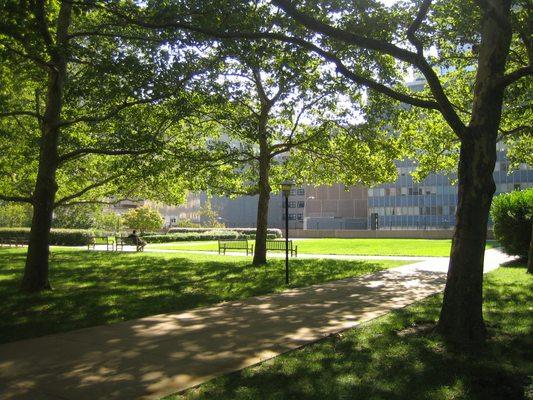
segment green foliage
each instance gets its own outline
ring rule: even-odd
[[[8,203],[4,202],[0,202],[0,227],[29,227],[31,224],[32,213],[32,209],[30,205],[26,204]]]
[[[122,219],[119,215],[114,212],[110,211],[103,211],[105,212],[99,213],[95,216],[94,227],[96,229],[112,232],[120,232],[122,228]]]
[[[0,110],[0,196],[28,196],[34,191],[38,165],[43,116],[48,106],[49,69],[56,53],[68,55],[65,84],[60,95],[62,102],[58,145],[59,166],[55,178],[58,184],[56,203],[67,204],[122,197],[158,199],[172,204],[182,201],[186,188],[204,184],[204,175],[198,173],[206,164],[206,131],[192,130],[190,122],[199,119],[201,107],[211,100],[204,87],[211,69],[217,64],[212,52],[192,51],[196,41],[186,33],[173,35],[171,44],[154,30],[144,29],[126,21],[116,22],[117,14],[108,11],[106,6],[121,14],[134,10],[134,5],[120,2],[111,4],[72,3],[72,18],[65,20],[70,38],[59,44],[56,33],[61,9],[67,9],[65,3],[51,4],[40,10],[37,4],[8,0],[0,3]],[[64,223],[57,221],[61,225],[88,226],[89,220]],[[35,23],[41,11],[44,26]]]
[[[185,227],[184,228],[178,227],[173,227],[168,230],[168,233],[184,233],[189,232],[187,233],[205,232],[213,230],[209,228],[197,227],[191,227],[193,228]],[[251,235],[255,235],[256,229],[254,228],[217,228],[217,232],[218,231],[222,232],[226,230],[238,232],[240,234]],[[277,238],[282,237],[282,232],[280,229],[272,228],[267,228],[267,234],[271,234]]]
[[[82,229],[97,228],[96,220],[103,213],[102,206],[91,204],[81,204],[79,205],[75,205],[64,207],[57,207],[54,211],[54,216],[52,224],[53,228],[67,228]]]
[[[213,240],[234,239],[238,239],[242,237],[242,235],[235,231],[229,230],[225,230],[221,231],[217,230],[209,230],[211,231],[197,232],[190,232],[176,233],[160,235],[143,235],[143,238],[149,243],[165,243],[181,241],[204,241]]]
[[[125,226],[134,229],[140,230],[141,232],[158,230],[162,228],[164,223],[164,220],[161,215],[158,211],[148,206],[141,206],[143,207],[136,208],[129,211],[122,216]]]
[[[523,257],[527,257],[531,238],[533,219],[533,188],[521,191],[514,191],[509,193],[501,194],[494,198],[491,210],[491,215],[494,225],[494,234],[496,238],[501,244],[506,253]]]
[[[98,236],[105,235],[106,232],[96,230],[84,229],[59,229],[52,229],[50,235],[50,245],[75,246],[79,246],[86,245],[89,237],[97,235]],[[9,238],[15,238],[29,240],[30,228],[0,228],[0,237]]]
[[[219,212],[212,208],[212,204],[211,199],[208,198],[202,205],[198,212],[200,216],[201,225],[205,227],[216,228],[223,228],[226,226],[219,221]]]
[[[200,224],[187,219],[181,219],[177,221],[176,225],[177,227],[190,228],[200,228]],[[175,228],[170,228],[173,229]]]

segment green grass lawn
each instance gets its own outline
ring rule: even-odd
[[[454,348],[442,342],[436,334],[414,328],[425,326],[431,328],[438,317],[442,296],[434,296],[407,308],[398,310],[364,325],[280,356],[256,366],[215,379],[199,387],[169,398],[174,400],[211,399],[223,400],[268,399],[384,399],[425,399],[430,400],[475,399],[479,400],[504,399],[531,399],[533,395],[533,336],[532,332],[533,276],[525,274],[525,266],[516,265],[499,269],[487,275],[485,287],[485,316],[491,336],[485,348],[467,351]]]
[[[308,239],[302,240],[294,239],[294,243],[298,245],[298,252],[301,254],[305,253],[310,254],[333,254],[356,255],[380,255],[403,256],[449,256],[451,244],[451,240],[407,239],[349,239],[323,238],[321,239]],[[178,242],[162,244],[155,244],[149,245],[149,248],[183,250],[218,251],[217,241],[209,241],[207,242]],[[493,247],[496,243],[490,240],[487,244],[487,248]]]
[[[53,247],[51,260],[50,281],[55,290],[33,295],[18,293],[17,286],[22,274],[26,249],[0,249],[0,343],[85,327],[116,322],[161,313],[195,308],[224,301],[235,300],[284,290],[284,264],[282,260],[273,260],[263,267],[254,267],[250,265],[251,258],[188,254],[92,252]],[[291,260],[291,287],[298,287],[375,272],[379,270],[404,264],[396,261],[299,260]]]

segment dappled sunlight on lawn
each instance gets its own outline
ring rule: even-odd
[[[75,250],[53,249],[50,280],[55,290],[33,295],[25,295],[17,292],[17,284],[22,274],[26,250],[1,250],[0,265],[0,295],[3,305],[0,311],[0,342],[15,340],[84,327],[121,321],[161,313],[195,308],[225,301],[245,298],[284,290],[284,265],[282,260],[271,260],[267,266],[253,268],[249,258],[167,254],[92,252]],[[401,262],[381,261],[313,260],[291,260],[291,287],[303,286],[370,273],[401,264]]]

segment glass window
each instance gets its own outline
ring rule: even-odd
[[[297,216],[297,220],[299,220],[299,221],[303,220],[303,215],[302,213],[298,213]]]
[[[296,219],[296,215],[294,214],[289,214],[289,220],[294,220]]]
[[[304,195],[305,193],[305,189],[301,188],[297,189],[297,194],[300,195]]]
[[[305,206],[305,202],[303,201],[298,201],[297,203],[297,207],[300,208],[304,208]]]

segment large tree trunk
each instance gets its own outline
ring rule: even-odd
[[[504,89],[500,82],[504,73],[510,42],[510,31],[506,30],[494,19],[488,17],[483,21],[482,39],[480,48],[472,114],[468,129],[462,133],[460,158],[458,171],[459,187],[455,230],[443,303],[437,328],[447,339],[455,342],[470,343],[483,341],[486,335],[486,331],[482,315],[482,300],[483,264],[488,217],[495,186],[492,174],[496,159],[496,140],[500,123]],[[506,1],[497,2],[496,12],[503,18],[508,20],[510,4]]]
[[[438,326],[438,330],[451,340],[457,342],[472,342],[484,340],[486,334],[482,314],[482,297],[483,263],[488,217],[495,186],[492,173],[496,154],[495,144],[482,144],[483,137],[478,141],[462,144],[459,166],[459,188],[455,230],[451,252],[449,268],[442,309]],[[481,146],[485,147],[484,151]]]
[[[51,50],[51,62],[53,66],[49,68],[46,106],[41,129],[39,164],[35,188],[33,195],[33,215],[27,256],[23,278],[21,284],[21,290],[28,292],[36,292],[51,288],[48,277],[49,265],[49,251],[50,233],[56,190],[57,192],[56,174],[58,163],[58,143],[60,128],[63,92],[66,75],[66,48],[68,40],[67,34],[71,16],[71,2],[62,2],[57,23],[57,47]]]
[[[529,252],[527,256],[527,272],[530,272],[528,273],[533,274],[533,224],[531,224],[531,238],[529,241]]]
[[[254,252],[253,265],[262,265],[266,263],[266,246],[268,223],[268,218],[269,204],[271,188],[269,184],[270,158],[268,152],[268,146],[265,140],[261,140],[260,148],[259,171],[259,180],[258,184],[259,194],[257,213],[256,234]]]

